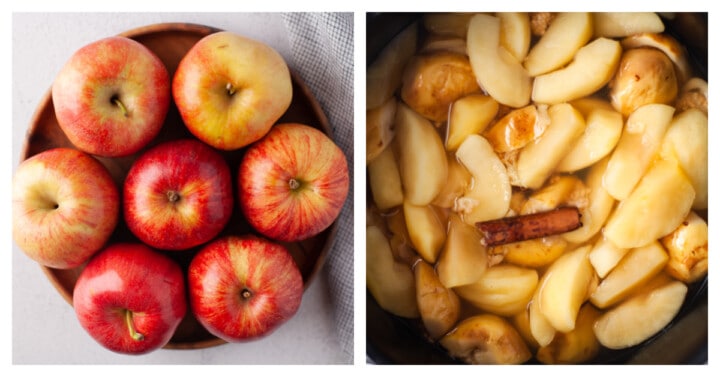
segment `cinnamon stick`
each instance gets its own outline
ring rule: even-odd
[[[494,246],[564,233],[574,230],[582,226],[580,211],[575,207],[561,207],[550,211],[504,218],[475,223],[483,236],[483,243],[487,246]]]

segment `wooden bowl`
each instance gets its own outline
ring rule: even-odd
[[[180,61],[189,49],[202,38],[221,29],[201,25],[184,23],[163,23],[133,29],[120,34],[140,42],[156,54],[164,63],[172,78]],[[48,149],[59,147],[75,148],[59,127],[56,119],[50,90],[49,89],[38,106],[32,119],[21,155],[21,161]],[[305,288],[308,286],[323,264],[326,255],[333,243],[337,230],[337,221],[327,229],[316,236],[301,242],[285,243],[301,271]],[[127,173],[135,159],[147,149],[161,142],[183,138],[195,138],[184,125],[175,104],[171,102],[167,116],[159,134],[150,144],[136,154],[120,158],[96,157],[110,172],[120,191]],[[317,101],[297,73],[290,67],[293,86],[293,99],[289,108],[278,122],[296,122],[306,124],[321,130],[332,138],[332,132],[327,119]],[[189,310],[165,349],[193,349],[210,347],[226,343],[205,330]],[[40,266],[50,281],[67,302],[71,305],[74,286],[84,266],[64,270]],[[236,202],[230,222],[220,235],[255,233],[242,216],[239,206]],[[126,242],[140,242],[129,230],[121,215],[120,222],[107,243]],[[193,256],[203,245],[188,250],[162,252],[177,261],[186,272]],[[245,149],[221,153],[227,161],[233,175],[233,184],[237,183],[237,170]]]

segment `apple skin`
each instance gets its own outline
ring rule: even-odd
[[[240,342],[254,340],[268,335],[293,316],[300,306],[303,292],[303,281],[302,276],[294,260],[285,247],[277,243],[259,237],[249,236],[228,236],[215,240],[204,247],[193,257],[188,270],[188,286],[191,310],[198,321],[212,334],[228,342]]]
[[[220,150],[236,150],[261,138],[288,109],[292,100],[292,83],[289,68],[281,55],[268,45],[230,32],[217,32],[200,39],[182,59],[174,75],[172,86],[173,97],[182,118],[189,131],[203,142]]]
[[[271,239],[290,242],[303,240],[318,234],[329,227],[338,216],[347,197],[349,188],[349,175],[347,161],[342,151],[327,135],[316,129],[296,122],[275,125],[264,138],[249,147],[240,164],[238,177],[239,201],[244,215],[252,227],[265,236]]]
[[[125,37],[116,36],[102,39],[86,45],[75,52],[58,73],[51,89],[56,118],[60,127],[69,139],[77,148],[92,154],[108,157],[126,156],[136,152],[149,143],[160,131],[168,110],[171,94],[169,73],[160,59],[151,51],[140,43]]]
[[[120,204],[119,190],[108,171],[99,161],[82,151],[66,148],[54,148],[35,155],[20,163],[14,174],[12,190],[12,207],[13,239],[19,247],[29,257],[44,266],[61,269],[73,268],[82,264],[105,245],[117,225]]]
[[[217,151],[194,139],[181,139],[158,144],[138,157],[129,170],[124,183],[124,196],[123,211],[125,220],[129,228],[141,241],[154,248],[168,250],[184,250],[204,243],[212,239],[225,227],[231,216],[234,203],[231,173],[228,164]]]
[[[80,274],[73,291],[73,306],[81,326],[101,345],[115,352],[129,354],[140,354],[147,353],[162,347],[168,343],[187,311],[184,276],[183,272],[179,265],[170,258],[139,243],[117,243],[104,249],[94,256]],[[134,337],[133,333],[141,334]]]

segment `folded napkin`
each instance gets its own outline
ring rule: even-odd
[[[350,188],[348,197],[338,219],[339,225],[336,241],[327,256],[323,270],[328,282],[340,346],[349,363],[353,363],[354,335],[354,306],[353,289],[354,281],[353,174],[354,82],[353,55],[354,46],[352,13],[283,13],[283,20],[288,30],[292,56],[288,57],[290,66],[297,72],[313,93],[328,118],[336,142],[345,153],[350,171]]]

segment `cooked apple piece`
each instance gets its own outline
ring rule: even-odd
[[[586,206],[587,199],[579,197],[587,194],[584,192],[587,191],[583,182],[577,176],[563,175],[554,175],[548,179],[546,184],[541,188],[530,195],[525,202],[519,214],[529,214],[548,211],[564,205],[572,205],[582,201]]]
[[[392,148],[386,148],[383,152],[368,164],[368,178],[374,202],[380,211],[384,211],[392,208],[401,205],[403,201],[403,190],[397,163]]]
[[[430,206],[416,206],[406,201],[403,204],[403,210],[409,237],[414,248],[423,259],[430,263],[435,263],[446,238],[445,227],[438,216],[435,210]]]
[[[673,63],[678,81],[678,86],[682,86],[691,76],[692,70],[688,60],[685,48],[673,37],[665,33],[639,33],[628,36],[620,42],[624,49],[629,49],[647,47],[659,50],[666,54]]]
[[[467,42],[468,56],[474,73],[480,86],[492,97],[496,99],[501,104],[517,108],[525,106],[529,103],[532,83],[530,77],[520,62],[500,44],[501,22],[499,18],[484,14],[477,14],[472,17],[468,27]]]
[[[659,242],[655,241],[647,245],[631,249],[619,262],[615,267],[600,283],[596,290],[591,294],[590,299],[593,304],[602,309],[607,308],[619,302],[629,296],[632,291],[654,277],[658,272],[662,271],[668,260],[668,255]]]
[[[598,38],[579,49],[570,63],[563,68],[535,77],[532,92],[532,100],[539,103],[555,104],[575,100],[592,94],[607,84],[615,73],[621,56],[622,50],[619,42],[605,38]]]
[[[624,122],[621,114],[613,110],[599,109],[595,109],[588,114],[585,119],[586,126],[584,132],[564,158],[561,160],[556,169],[560,172],[575,172],[590,166],[611,153],[617,144],[622,133]]]
[[[589,245],[566,252],[551,265],[546,272],[547,277],[538,291],[539,309],[550,324],[557,330],[561,332],[568,332],[574,330],[578,312],[587,295],[588,286],[591,282],[594,271],[588,259]]]
[[[530,21],[528,13],[518,12],[500,12],[495,14],[500,20],[501,29],[500,34],[500,45],[504,47],[512,56],[520,62],[524,60],[527,55],[531,40]]]
[[[706,81],[697,77],[693,77],[684,84],[679,94],[675,104],[676,110],[678,112],[682,112],[685,110],[693,108],[700,110],[707,115],[708,113],[708,85]]]
[[[550,123],[544,133],[533,143],[527,145],[520,152],[517,162],[517,176],[519,186],[534,189],[541,187],[554,170],[557,165],[571,148],[575,141],[579,139],[585,129],[585,121],[580,113],[567,103],[549,106],[548,111]]]
[[[546,346],[551,343],[557,333],[557,331],[546,318],[540,309],[538,292],[543,285],[548,276],[546,273],[538,284],[538,288],[535,293],[528,306],[529,323],[532,336],[536,341],[540,347]]]
[[[692,208],[698,210],[707,209],[708,205],[708,149],[709,145],[708,134],[708,121],[707,114],[698,109],[690,109],[678,114],[674,117],[665,135],[660,148],[660,153],[663,158],[670,159],[676,159],[690,180],[696,193]]]
[[[425,329],[432,339],[438,339],[451,330],[458,320],[460,315],[460,301],[456,294],[450,289],[443,286],[431,265],[423,261],[419,261],[414,267],[416,295],[420,315]]]
[[[396,118],[396,125],[399,167],[401,180],[403,185],[405,198],[413,205],[420,206],[429,204],[438,194],[447,182],[448,166],[446,153],[440,136],[430,122],[402,103],[398,103]]]
[[[456,155],[461,164],[473,175],[473,183],[462,198],[458,198],[456,211],[462,214],[463,220],[473,226],[476,222],[503,217],[508,211],[512,190],[505,167],[493,150],[488,141],[480,135],[469,135],[456,151]]]
[[[440,339],[440,344],[448,351],[449,355],[470,364],[520,364],[529,360],[532,356],[527,346],[518,332],[506,319],[492,314],[482,314],[465,319],[453,330]]]
[[[593,33],[592,14],[585,12],[569,12],[558,14],[543,35],[529,52],[523,64],[529,75],[533,77],[550,72],[562,67],[572,60],[578,50],[589,41]]]
[[[624,129],[615,149],[611,155],[603,179],[603,186],[612,196],[618,200],[626,199],[643,176],[659,150],[667,129],[673,118],[674,108],[663,104],[648,104],[637,109],[628,118]]]
[[[446,184],[442,186],[441,190],[431,203],[432,204],[438,207],[452,209],[454,208],[456,200],[463,196],[472,183],[472,175],[468,171],[457,159],[454,153],[447,153],[448,173]]]
[[[537,287],[538,275],[536,269],[524,268],[509,264],[500,264],[487,269],[477,281],[471,284],[455,287],[455,292],[462,298],[479,309],[502,316],[511,316],[525,309]]]
[[[651,12],[597,12],[593,13],[594,35],[597,37],[607,37],[611,38],[618,37],[624,37],[641,33],[662,33],[664,30],[664,25],[658,14]]]
[[[615,109],[626,117],[642,106],[648,104],[673,104],[678,94],[678,83],[673,64],[665,53],[653,48],[637,48],[625,51],[621,58],[617,72],[608,85],[611,103]]]
[[[456,150],[468,135],[481,133],[495,117],[498,111],[499,105],[492,97],[481,94],[472,94],[461,98],[452,103],[450,110],[447,134],[446,147],[447,151],[452,151]]]
[[[582,226],[576,230],[561,235],[569,242],[579,244],[587,241],[597,234],[605,223],[615,204],[615,199],[609,195],[602,185],[602,181],[609,157],[606,157],[591,167],[585,179],[585,187],[589,190],[588,199],[589,204],[581,209]]]
[[[670,234],[662,238],[661,242],[668,252],[670,258],[665,270],[671,276],[686,283],[691,283],[696,281],[705,276],[708,272],[708,226],[706,222],[692,210],[688,216],[679,227]]]
[[[600,238],[594,245],[589,255],[589,259],[597,274],[601,278],[605,278],[610,271],[615,267],[630,250],[624,248],[620,248],[616,246],[611,242],[605,238]]]
[[[567,241],[559,235],[557,235],[506,244],[495,248],[500,249],[505,261],[520,266],[534,268],[538,268],[550,265],[552,263],[564,253],[567,247]]]
[[[589,97],[584,97],[571,101],[570,100],[570,104],[580,112],[584,118],[587,118],[589,114],[593,111],[598,109],[609,110],[614,110],[614,109],[608,100],[602,97],[588,96]]]
[[[465,38],[467,34],[469,20],[471,19],[474,14],[472,13],[431,13],[423,15],[423,25],[427,31],[437,34]]]
[[[479,280],[485,272],[488,266],[488,256],[486,247],[482,244],[480,235],[475,227],[467,224],[456,214],[451,214],[449,217],[447,239],[435,267],[440,280],[445,287],[452,288],[462,285],[473,283]]]
[[[514,109],[492,125],[483,135],[490,143],[495,151],[499,153],[507,152],[519,149],[541,136],[549,124],[550,120],[546,105],[534,106],[536,105],[529,105],[518,109]]]
[[[389,242],[394,257],[396,261],[403,263],[411,267],[421,258],[413,248],[407,229],[403,210],[398,210],[382,215],[383,218],[390,236]]]
[[[538,350],[536,357],[539,361],[545,364],[578,364],[592,360],[598,353],[600,349],[600,345],[594,332],[594,325],[601,313],[591,305],[587,303],[581,307],[577,317],[575,329],[566,333],[558,333],[550,344]]]
[[[648,339],[660,331],[672,321],[679,311],[687,294],[687,286],[680,281],[665,279],[666,283],[654,284],[604,313],[597,321],[594,326],[594,331],[600,344],[611,349],[622,349],[637,345]]]
[[[377,226],[368,226],[366,230],[366,286],[381,308],[391,313],[402,317],[411,318],[419,318],[419,312],[415,295],[415,282],[413,272],[410,267],[394,260],[387,238]]]
[[[621,202],[607,221],[604,230],[604,235],[618,247],[631,248],[645,245],[670,233],[680,225],[691,209],[695,194],[691,183],[677,163],[658,159],[652,166],[629,197]]]
[[[465,38],[465,34],[461,37],[457,37],[433,34],[430,34],[425,40],[422,46],[418,52],[420,54],[432,54],[438,52],[450,52],[467,56],[467,50]]]
[[[524,310],[513,316],[510,319],[512,324],[524,340],[529,348],[532,353],[540,347],[538,343],[532,334],[530,324],[529,310]]]
[[[368,164],[387,148],[392,141],[395,135],[394,123],[397,104],[395,97],[392,97],[380,106],[366,112],[366,164]]]
[[[380,106],[393,96],[396,90],[401,86],[402,76],[406,64],[415,53],[418,40],[418,24],[414,23],[402,31],[390,41],[368,68],[366,78],[366,111]]]

